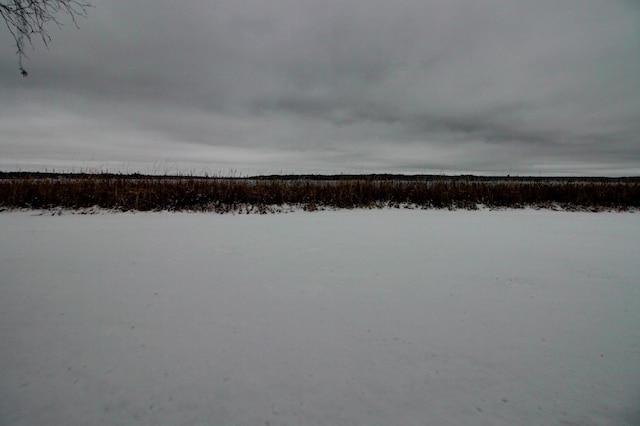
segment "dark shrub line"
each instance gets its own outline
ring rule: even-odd
[[[246,178],[210,178],[183,176],[160,176],[93,174],[0,173],[0,207],[5,209],[14,208],[42,209],[57,208],[82,209],[95,207],[125,211],[133,210],[144,211],[167,210],[171,211],[256,212],[279,211],[288,206],[307,210],[391,207],[474,209],[483,206],[490,208],[559,208],[569,210],[627,210],[640,208],[640,178],[555,178],[513,177],[367,175],[305,176],[262,176]]]

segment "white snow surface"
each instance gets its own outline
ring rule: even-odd
[[[357,210],[267,215],[235,215],[155,213],[37,216],[32,212],[0,213],[0,425],[618,425],[640,425],[640,215],[636,213],[577,213],[525,210],[489,211]]]

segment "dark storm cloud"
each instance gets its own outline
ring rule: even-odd
[[[222,1],[154,1],[94,0],[88,19],[80,21],[81,30],[54,31],[50,51],[39,49],[30,53],[28,80],[18,78],[12,45],[1,42],[0,156],[13,163],[51,145],[51,137],[65,147],[55,151],[57,158],[101,158],[135,162],[172,161],[226,167],[291,170],[378,170],[413,171],[436,170],[485,172],[640,173],[640,10],[635,2],[619,0],[522,1],[518,0],[448,1],[401,0],[392,3],[375,0],[323,1],[276,0]]]

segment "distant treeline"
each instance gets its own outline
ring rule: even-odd
[[[296,181],[300,180],[321,181],[351,180],[398,181],[440,181],[444,180],[467,181],[522,181],[551,182],[635,182],[640,183],[640,176],[628,177],[596,177],[580,176],[558,177],[532,176],[493,176],[459,175],[407,174],[287,174],[244,176],[208,176],[186,175],[163,175],[132,173],[128,174],[112,173],[83,173],[29,172],[0,172],[0,179],[33,178],[104,178],[137,179],[143,178],[154,179],[173,179],[177,178],[200,179],[206,180],[211,179],[244,180],[279,180]]]
[[[307,210],[393,207],[398,208],[426,208],[475,209],[479,207],[496,208],[522,208],[526,207],[597,211],[608,210],[636,210],[640,205],[640,178],[570,177],[512,177],[413,175],[378,174],[372,175],[282,175],[239,177],[160,176],[133,174],[74,174],[54,173],[0,172],[0,209],[24,208],[33,209],[67,208],[74,209],[101,208],[124,211],[134,210],[145,211],[168,210],[173,211],[254,212],[264,213],[299,208]]]

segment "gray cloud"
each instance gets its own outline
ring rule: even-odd
[[[32,75],[21,80],[11,44],[1,41],[0,168],[31,164],[94,164],[120,162],[141,166],[165,162],[208,170],[234,169],[252,171],[437,171],[486,173],[640,174],[640,9],[636,2],[619,0],[523,1],[400,0],[392,3],[375,0],[326,1],[272,0],[171,2],[159,0],[150,5],[138,0],[95,0],[88,19],[80,21],[81,29],[55,30],[49,51],[38,48],[26,63]]]

